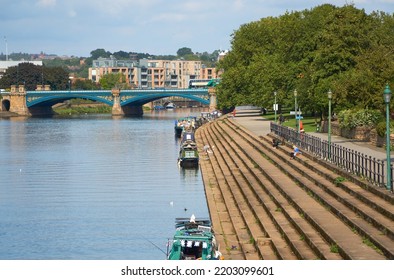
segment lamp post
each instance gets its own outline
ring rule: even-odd
[[[384,100],[386,105],[386,146],[387,166],[387,188],[390,192],[391,188],[391,168],[390,147],[390,124],[389,105],[390,101],[392,92],[391,91],[389,85],[387,84],[385,89],[383,93]]]
[[[8,61],[8,50],[7,39],[4,35],[5,46],[6,50],[6,61]]]
[[[297,90],[294,90],[295,104],[295,121],[297,133],[299,132],[299,130],[297,120],[297,94],[298,96]]]
[[[276,96],[277,96],[277,92],[275,90],[274,94],[275,100],[274,104],[275,118],[275,125],[277,122],[277,103],[276,105],[277,101]]]
[[[328,159],[331,160],[331,109],[332,93],[330,89],[327,94],[329,102],[328,122]]]
[[[71,76],[69,76],[69,82],[68,80],[69,86],[69,93],[71,93],[71,86],[73,77]]]

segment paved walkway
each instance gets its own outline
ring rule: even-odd
[[[382,160],[386,160],[386,153],[385,149],[374,146],[367,142],[364,142],[353,139],[349,139],[338,136],[332,135],[331,138],[332,143],[335,143],[339,145],[359,152],[365,155],[373,157]],[[270,121],[259,116],[247,116],[246,114],[244,116],[235,117],[234,120],[247,129],[257,135],[265,135],[270,133]],[[324,140],[328,140],[328,133],[307,133],[320,138]],[[392,150],[391,155],[391,159],[394,160],[394,153]]]

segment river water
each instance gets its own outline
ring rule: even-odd
[[[6,260],[23,259],[28,260],[33,259],[120,260],[124,259],[145,260],[165,259],[166,241],[174,234],[174,220],[178,217],[205,217],[209,217],[200,171],[196,169],[179,169],[177,165],[179,142],[174,136],[174,120],[182,116],[200,114],[186,109],[171,111],[162,111],[144,114],[142,118],[114,118],[108,115],[88,115],[71,117],[0,119],[0,259]]]

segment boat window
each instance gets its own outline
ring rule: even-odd
[[[182,251],[182,259],[187,260],[194,260],[202,257],[202,249],[208,247],[206,242],[195,241],[189,240],[187,241],[183,240],[181,241]],[[204,246],[205,243],[205,247]]]

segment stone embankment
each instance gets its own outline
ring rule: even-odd
[[[322,163],[311,155],[305,153],[291,161],[289,154],[292,148],[284,143],[275,150],[272,146],[272,135],[258,137],[228,118],[224,117],[204,125],[197,130],[196,135],[200,152],[200,164],[209,209],[213,227],[222,252],[226,259],[266,259],[271,260],[312,259],[352,259],[363,260],[394,259],[394,203],[393,195],[385,191],[370,187],[364,182],[357,184],[357,180],[347,180],[344,174],[338,173],[336,167]],[[204,153],[204,145],[210,145],[212,152]],[[373,193],[368,189],[374,189]]]

